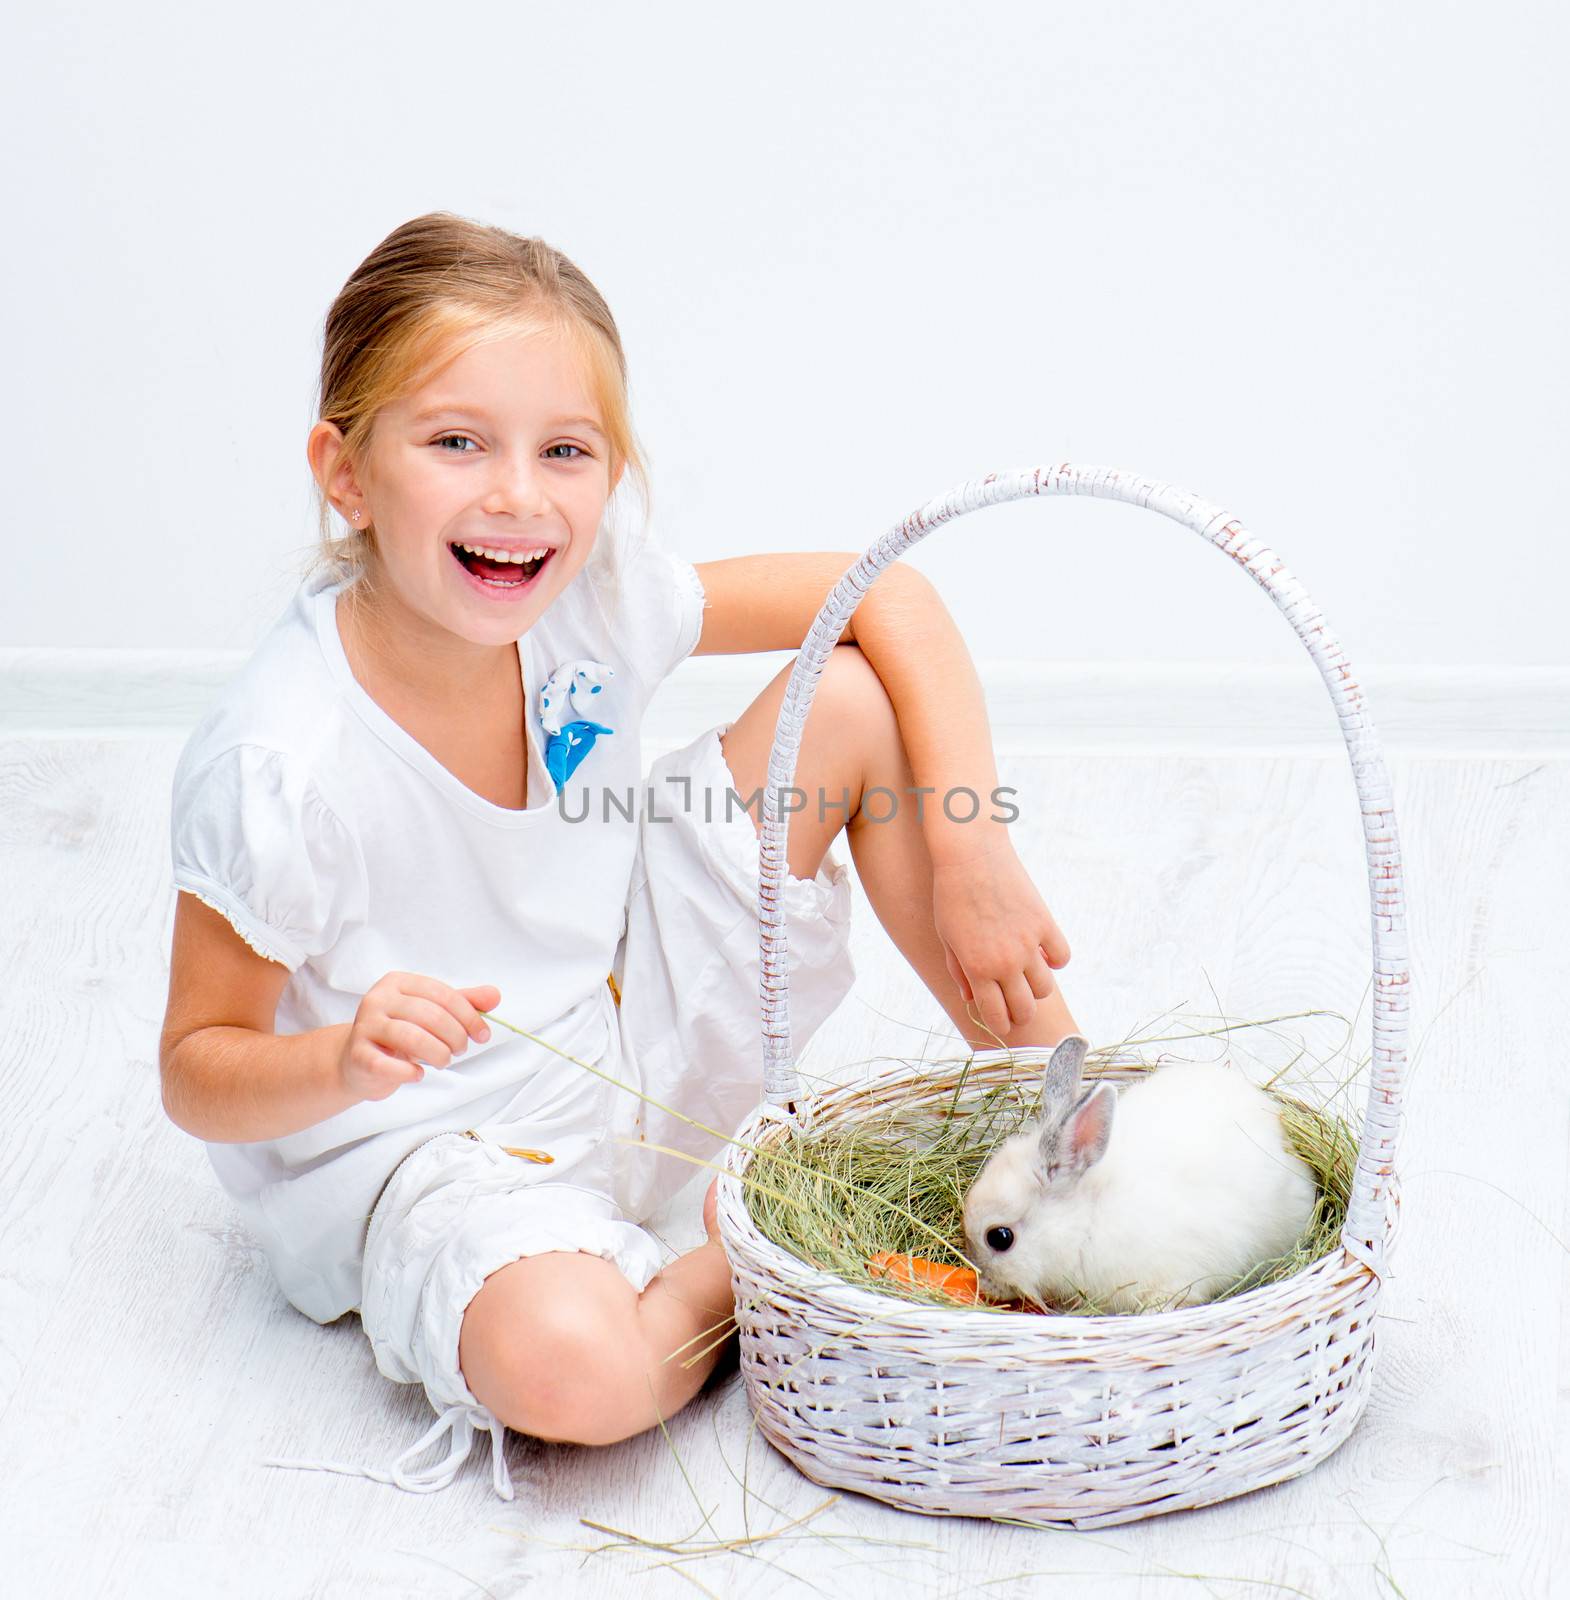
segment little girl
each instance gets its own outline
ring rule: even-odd
[[[650,538],[624,536],[608,512],[625,472],[648,494],[628,411],[626,363],[613,315],[581,270],[551,246],[440,212],[398,227],[353,273],[329,311],[309,462],[319,490],[323,548],[290,604],[190,737],[173,780],[172,847],[176,913],[160,1064],[166,1113],[204,1145],[291,1303],[323,1325],[357,1309],[382,1373],[425,1387],[438,1421],[385,1471],[301,1461],[426,1491],[450,1483],[479,1428],[490,1432],[496,1492],[511,1499],[502,1431],[599,1445],[638,1435],[691,1400],[721,1356],[710,1332],[735,1310],[709,1186],[705,1245],[669,1262],[642,1222],[677,1192],[694,1168],[637,1141],[712,1160],[720,1142],[651,1102],[728,1132],[761,1100],[757,901],[761,798],[788,667],[738,716],[641,770],[639,729],[652,692],[689,655],[798,648],[828,592],[860,552],[739,557],[693,567]],[[849,874],[828,848],[843,829],[874,913],[971,1046],[1052,1044],[1077,1028],[1051,973],[1070,952],[989,804],[996,781],[982,695],[965,647],[928,581],[896,565],[868,593],[821,678],[799,756],[785,893],[794,1038],[804,1045],[849,989]],[[405,1464],[450,1430],[447,1459],[422,1470]]]

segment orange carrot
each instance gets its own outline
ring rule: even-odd
[[[975,1271],[967,1267],[947,1265],[911,1255],[891,1252],[879,1252],[868,1261],[869,1271],[875,1276],[890,1276],[912,1285],[918,1283],[935,1288],[962,1303],[976,1303],[979,1298],[979,1286]]]

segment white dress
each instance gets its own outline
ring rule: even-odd
[[[396,1382],[423,1382],[438,1421],[387,1472],[307,1459],[271,1463],[359,1473],[422,1492],[446,1486],[463,1463],[476,1430],[491,1432],[495,1491],[511,1499],[499,1420],[470,1392],[457,1360],[463,1311],[486,1278],[509,1261],[546,1250],[583,1250],[610,1259],[641,1292],[668,1253],[639,1223],[691,1179],[694,1166],[620,1141],[641,1141],[709,1161],[761,1097],[757,935],[758,838],[750,815],[729,803],[722,723],[642,771],[639,729],[652,691],[691,652],[701,630],[702,586],[692,566],[649,538],[625,562],[615,618],[583,571],[518,643],[527,717],[530,807],[509,811],[474,794],[371,700],[351,674],[336,625],[337,583],[309,579],[189,739],[175,772],[172,817],[173,884],[219,910],[254,949],[289,968],[274,1027],[286,1034],[352,1020],[366,990],[392,969],[500,989],[494,1013],[545,1043],[496,1026],[446,1068],[280,1140],[206,1144],[211,1163],[294,1306],[322,1324],[357,1309],[381,1371]],[[785,897],[794,1040],[800,1049],[851,988],[849,871],[829,853],[810,882],[787,875]],[[451,1434],[447,1459],[430,1468],[403,1467],[442,1431]],[[576,680],[581,690],[565,713],[555,690]]]
[[[583,571],[517,644],[524,682],[529,759],[528,810],[505,809],[475,794],[375,703],[352,676],[335,620],[339,584],[309,579],[189,737],[173,777],[172,882],[220,911],[253,948],[290,969],[274,1023],[281,1035],[352,1021],[367,990],[390,970],[433,976],[456,987],[495,984],[500,1017],[590,1062],[605,1050],[616,1012],[607,983],[622,932],[636,848],[642,711],[656,686],[692,650],[701,628],[702,589],[693,567],[650,538],[628,560],[614,631]],[[450,1066],[283,1139],[207,1145],[213,1168],[267,1254],[282,1290],[301,1311],[326,1324],[359,1305],[362,1238],[373,1201],[400,1158],[436,1131],[467,1128],[508,1102],[531,1075],[560,1071],[559,1056],[496,1026],[486,1044],[475,1042]],[[590,657],[613,667],[596,719],[607,727],[559,797],[546,767],[537,687],[564,661]]]

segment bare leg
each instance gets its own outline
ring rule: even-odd
[[[728,1260],[718,1238],[713,1239],[666,1266],[648,1285],[639,1299],[639,1316],[659,1415],[667,1418],[686,1405],[702,1388],[718,1363],[735,1349],[736,1331],[733,1320],[735,1307]],[[651,1414],[635,1431],[657,1424],[657,1418]]]
[[[586,1252],[545,1252],[509,1263],[487,1278],[466,1309],[460,1328],[460,1368],[474,1396],[508,1426],[546,1441],[604,1445],[635,1436],[676,1414],[697,1394],[725,1351],[722,1326],[735,1312],[724,1248],[712,1241],[668,1264],[639,1295],[613,1264]]]
[[[972,1048],[998,1047],[1001,1042],[972,1014],[949,972],[932,917],[933,864],[909,789],[915,784],[893,709],[880,680],[856,645],[839,645],[826,663],[803,734],[794,782],[809,797],[806,807],[792,816],[787,843],[788,869],[801,879],[814,877],[832,840],[844,829],[867,898],[884,929]],[[791,668],[785,667],[728,730],[721,741],[736,791],[744,799],[764,786],[780,706]],[[1002,1044],[1013,1047],[1051,1045],[1079,1029],[1055,980],[1051,994],[1037,1001],[1034,1018],[1001,1034]],[[881,784],[901,798],[889,821],[875,821],[860,810],[863,792]],[[887,799],[880,796],[872,808],[878,817],[889,810]],[[829,807],[848,796],[849,823],[846,809]],[[823,818],[819,818],[818,793],[826,795]],[[753,808],[754,825],[761,830],[761,810]]]

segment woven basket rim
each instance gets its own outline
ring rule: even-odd
[[[848,1311],[895,1308],[890,1315],[913,1315],[928,1322],[945,1323],[980,1317],[1003,1319],[1002,1326],[1028,1323],[1033,1329],[1100,1341],[1152,1333],[1201,1333],[1265,1317],[1300,1303],[1306,1290],[1318,1296],[1331,1287],[1330,1280],[1379,1280],[1379,1273],[1345,1247],[1344,1237],[1334,1249],[1295,1272],[1229,1297],[1189,1306],[1134,1313],[1055,1313],[949,1305],[893,1294],[850,1282],[829,1269],[809,1264],[758,1230],[742,1199],[742,1175],[755,1154],[739,1142],[760,1143],[762,1133],[781,1137],[781,1124],[755,1112],[735,1134],[737,1142],[727,1146],[725,1170],[719,1174],[719,1220],[728,1257],[740,1250],[752,1255],[754,1268]],[[1385,1242],[1392,1240],[1399,1220],[1400,1184],[1392,1179]]]

